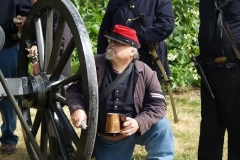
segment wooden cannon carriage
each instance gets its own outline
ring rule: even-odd
[[[1,98],[6,98],[10,99],[21,123],[23,135],[30,159],[35,160],[44,160],[50,156],[51,160],[57,160],[59,156],[66,160],[70,159],[65,136],[69,136],[75,147],[75,160],[91,159],[92,152],[95,140],[98,114],[98,91],[96,71],[93,52],[91,46],[88,34],[83,21],[78,11],[72,3],[68,0],[38,0],[32,8],[27,18],[22,34],[19,51],[18,70],[18,78],[5,78],[0,71],[0,81],[1,79],[0,92]],[[81,75],[83,83],[84,102],[89,108],[87,112],[88,116],[87,130],[82,130],[80,135],[75,131],[62,108],[63,106],[67,105],[63,92],[66,86],[75,80],[79,79]],[[36,37],[38,49],[38,57],[41,70],[40,74],[31,76],[29,69],[29,64],[28,51],[24,48],[28,48],[29,42]],[[81,74],[76,74],[65,79],[61,74],[64,67],[68,60],[74,52],[78,53]],[[65,23],[70,27],[72,37],[65,51],[60,59],[56,58],[59,54]],[[58,11],[60,15],[56,34],[53,34],[53,11]],[[43,33],[42,28],[41,17],[43,13],[46,14],[46,32]],[[36,137],[39,135],[40,139]]]

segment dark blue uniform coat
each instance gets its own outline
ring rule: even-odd
[[[158,78],[159,76],[159,69],[156,69],[156,65],[152,65],[152,60],[149,54],[148,47],[146,43],[149,42],[162,42],[158,45],[157,52],[166,70],[170,75],[170,71],[168,67],[167,56],[165,52],[164,40],[171,34],[174,28],[174,15],[172,7],[172,0],[136,0],[131,3],[134,7],[134,14],[131,10],[128,5],[122,8],[120,8],[130,0],[110,0],[103,18],[99,32],[98,38],[98,42],[97,53],[100,54],[104,54],[108,43],[107,39],[103,35],[108,34],[113,30],[113,27],[117,24],[125,25],[134,29],[137,31],[137,35],[142,48],[139,49],[140,56],[140,60],[148,64],[154,70],[158,71]],[[139,18],[126,23],[128,19],[133,19],[143,14],[142,18]]]
[[[199,10],[200,14],[200,19],[201,23],[199,31],[199,43],[200,47],[201,55],[206,56],[213,56],[213,57],[225,55],[229,54],[233,54],[231,48],[231,46],[228,41],[223,30],[221,30],[221,24],[217,25],[218,15],[216,10],[215,12],[215,9],[214,0],[200,0]],[[224,7],[222,9],[223,12],[226,20],[238,46],[240,46],[240,1],[238,0],[229,0],[228,4]]]
[[[235,160],[240,159],[240,121],[239,117],[240,113],[240,61],[236,58],[221,64],[206,64],[207,59],[213,59],[217,57],[223,56],[228,58],[234,56],[234,53],[222,27],[222,22],[220,17],[219,19],[219,10],[217,10],[214,4],[215,0],[200,0],[200,4],[199,8],[200,14],[199,43],[200,49],[200,54],[203,61],[203,69],[214,94],[215,98],[213,99],[203,83],[201,86],[201,118],[202,116],[200,131],[200,136],[198,152],[198,160],[222,160],[223,145],[226,129],[228,133],[228,160]],[[240,0],[231,0],[223,7],[221,9],[224,14],[225,19],[239,48],[240,48]],[[223,0],[220,0],[222,4]]]

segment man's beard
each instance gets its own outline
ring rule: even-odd
[[[106,59],[110,60],[116,56],[117,52],[114,48],[110,47],[109,46],[106,50],[105,57]]]

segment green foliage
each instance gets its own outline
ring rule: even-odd
[[[106,5],[107,5],[107,1],[97,2],[98,1],[92,2],[87,1],[89,0],[71,0],[78,10],[84,22],[86,28],[88,32],[92,46],[93,53],[96,53],[97,47],[97,36],[101,22],[102,18],[104,14]],[[77,52],[75,51],[71,58],[72,62],[72,73],[76,73],[77,70],[79,65],[78,56]]]
[[[194,84],[200,85],[200,81],[199,77],[196,72],[193,63],[191,63],[190,57],[199,53],[198,45],[198,41],[197,37],[199,25],[198,10],[198,1],[190,0],[173,0],[173,4],[175,16],[175,28],[171,36],[167,39],[168,47],[168,57],[170,66],[172,73],[171,80],[172,78],[172,86],[174,89],[181,88]]]
[[[80,14],[84,22],[90,38],[93,48],[93,53],[96,53],[97,39],[98,32],[99,30],[103,15],[104,15],[106,6],[108,1],[107,0],[100,2],[89,2],[86,0],[72,0],[72,1],[75,5],[79,11]]]
[[[199,26],[198,7],[199,2],[194,0],[173,0],[173,5],[175,16],[175,28],[171,36],[167,39],[168,47],[168,56],[170,67],[172,72],[171,81],[171,85],[174,90],[185,88],[186,86],[193,85],[200,85],[200,79],[195,69],[193,64],[190,59],[191,55],[197,55],[199,52],[197,35]],[[97,37],[98,32],[101,22],[103,16],[108,2],[108,0],[100,0],[92,2],[89,2],[89,0],[72,0],[72,1],[78,9],[88,31],[89,35],[93,48],[93,52],[96,53]],[[72,59],[73,63],[73,70],[76,70],[79,63],[76,58],[77,54],[75,54]]]

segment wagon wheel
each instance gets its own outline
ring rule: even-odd
[[[59,157],[63,159],[71,159],[70,153],[66,140],[68,136],[75,147],[75,159],[90,159],[95,141],[97,121],[98,103],[98,92],[95,63],[92,50],[90,40],[82,19],[74,5],[68,0],[38,0],[33,6],[26,21],[22,34],[19,51],[18,72],[20,77],[28,77],[28,87],[30,87],[31,93],[20,100],[20,107],[29,131],[28,132],[22,127],[24,139],[29,155],[32,160],[49,158],[55,160]],[[70,123],[65,113],[61,107],[67,104],[63,92],[66,85],[81,77],[82,81],[85,106],[89,106],[87,113],[88,117],[88,129],[82,130],[79,136]],[[38,58],[41,70],[40,74],[32,76],[29,70],[29,58],[27,57],[28,51],[24,48],[28,48],[35,39],[38,47]],[[81,74],[77,74],[66,78],[61,75],[64,67],[75,50],[78,54],[80,65],[79,69]],[[72,37],[61,57],[58,59],[62,40],[64,28],[68,25],[72,34]],[[54,13],[59,13],[59,19],[55,35],[53,32]],[[35,142],[30,141],[27,133],[29,132],[33,135]],[[45,25],[41,24],[45,16]],[[35,114],[34,118],[30,117]]]

